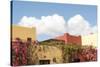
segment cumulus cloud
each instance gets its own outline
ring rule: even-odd
[[[96,33],[96,26],[92,27],[88,21],[84,19],[81,15],[76,15],[74,16],[69,19],[67,24],[68,28],[68,32],[73,35],[85,35],[89,34],[94,33],[94,30]]]
[[[88,21],[80,15],[76,15],[72,17],[67,21],[64,19],[64,17],[57,14],[53,14],[55,15],[47,16],[41,16],[41,19],[38,19],[34,17],[30,17],[24,16],[22,18],[18,24],[19,25],[29,27],[36,27],[37,31],[38,36],[39,35],[44,34],[54,36],[67,32],[72,35],[86,35],[91,33],[95,33],[97,30],[97,26],[93,26],[93,28]]]
[[[38,19],[34,17],[28,17],[26,16],[22,17],[21,21],[17,24],[19,25],[29,27],[36,27],[37,31],[37,34],[43,34],[50,35],[55,36],[53,35],[58,35],[65,32],[66,30],[66,26],[65,25],[66,23],[63,17],[64,16],[57,15],[59,14],[55,14],[51,16],[42,16],[41,19]]]

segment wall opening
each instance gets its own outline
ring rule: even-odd
[[[42,64],[40,65],[45,64],[50,64],[50,60],[39,60],[39,64]]]

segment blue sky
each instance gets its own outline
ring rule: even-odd
[[[79,14],[84,17],[84,18],[90,22],[91,26],[93,26],[97,24],[97,6],[93,5],[80,5],[70,4],[66,4],[52,3],[37,2],[32,2],[18,1],[13,1],[13,9],[12,18],[13,16],[12,20],[13,24],[17,24],[21,19],[23,16],[29,16],[27,17],[33,16],[39,19],[42,17],[40,16],[46,16],[56,14],[58,14],[64,17],[65,20],[67,20],[71,17],[77,14]],[[43,35],[42,34],[43,37],[42,38],[48,37]],[[40,40],[42,39],[40,38],[39,38]]]

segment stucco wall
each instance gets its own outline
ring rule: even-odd
[[[81,45],[81,36],[74,36],[67,33],[65,33],[65,34],[57,37],[54,39],[63,40],[65,41],[65,43],[69,44],[69,43],[73,44],[77,44]]]
[[[97,47],[97,33],[96,33],[94,34],[93,34],[82,36],[82,45],[91,45]]]
[[[13,25],[12,28],[12,40],[16,39],[14,38],[19,38],[23,40],[27,40],[27,38],[32,38],[32,40],[36,40],[36,29],[34,28],[29,28],[15,25]]]
[[[39,64],[39,60],[50,60],[50,64],[57,63],[62,63],[63,62],[62,55],[62,50],[54,46],[42,45],[44,46],[41,45],[40,47],[39,44],[36,48],[36,49],[33,54],[33,55],[30,56],[34,58],[34,54],[37,55],[38,59],[36,61],[35,59],[36,64]],[[54,58],[56,58],[56,62],[53,61]],[[34,62],[34,60],[32,61]]]

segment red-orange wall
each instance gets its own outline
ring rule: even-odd
[[[64,43],[68,43],[71,44],[69,43],[73,44],[77,44],[81,45],[81,36],[73,36],[67,33],[65,33],[65,34],[57,37],[54,39],[63,40],[66,42]]]

